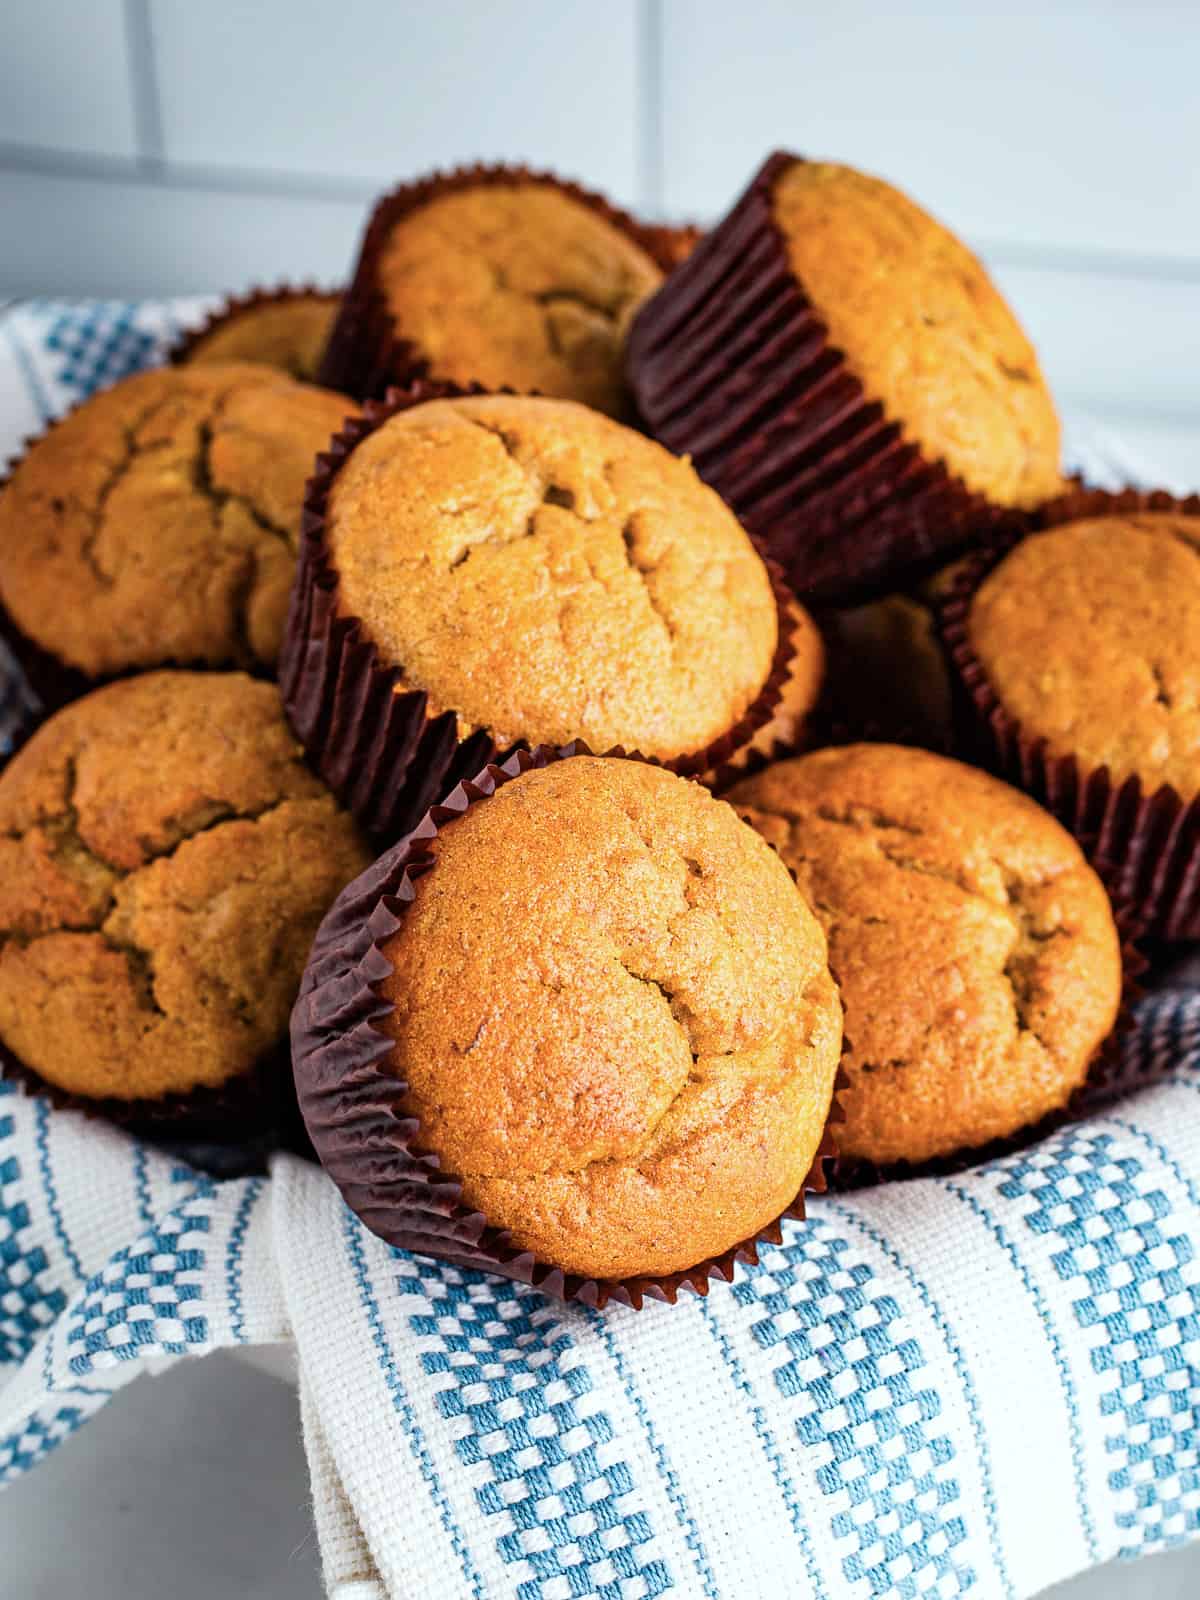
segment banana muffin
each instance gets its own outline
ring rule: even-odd
[[[955,1155],[1011,1135],[1068,1104],[1115,1024],[1123,986],[1120,942],[1106,893],[1071,836],[1031,799],[975,769],[925,751],[864,744],[820,751],[771,767],[733,790],[728,798],[779,852],[827,932],[832,969],[845,1007],[846,1044],[838,1146],[843,1155],[883,1166]]]
[[[405,383],[417,376],[573,399],[614,415],[624,415],[628,403],[622,368],[625,329],[634,310],[661,282],[669,250],[659,235],[597,197],[551,178],[503,168],[471,170],[405,187],[379,202],[366,234],[355,278],[330,345],[323,381],[357,394],[381,396],[388,382]]]
[[[0,774],[0,1046],[41,1081],[76,1098],[140,1106],[241,1080],[279,1051],[314,932],[336,894],[370,859],[353,823],[309,770],[284,721],[275,688],[241,674],[164,671],[133,677],[95,690],[46,722]]]
[[[1033,347],[979,261],[955,236],[892,185],[848,167],[779,153],[768,161],[738,204],[637,315],[630,338],[629,367],[639,411],[656,437],[678,452],[692,454],[700,473],[719,490],[751,530],[767,537],[798,588],[837,600],[880,590],[980,535],[991,515],[1035,505],[1061,490],[1060,424]]]
[[[782,610],[766,567],[735,518],[689,467],[638,433],[575,403],[531,397],[469,396],[395,404],[336,466],[322,514],[312,511],[281,682],[293,722],[337,788],[339,772],[357,782],[386,744],[375,689],[363,686],[360,641],[372,646],[393,705],[405,694],[426,725],[451,712],[460,742],[486,734],[486,747],[473,766],[516,742],[559,745],[580,738],[597,751],[618,746],[696,770],[725,759],[778,709],[783,656],[791,672],[785,714],[794,727],[819,687],[822,644],[806,614]],[[424,777],[412,727],[396,734],[417,779]],[[332,589],[336,616],[313,627]],[[398,773],[388,769],[387,793],[396,799]]]
[[[1083,770],[1106,767],[1114,787],[1135,776],[1147,793],[1169,783],[1185,801],[1200,794],[1200,515],[1151,511],[1108,514],[1067,523],[1024,538],[983,578],[966,615],[967,640],[1002,708],[1030,738],[1044,740],[1050,755],[1074,756]]]
[[[270,668],[277,658],[295,564],[303,489],[315,459],[351,409],[342,397],[292,380],[259,364],[168,367],[131,376],[86,401],[31,445],[0,494],[0,599],[19,632],[40,649],[92,680],[165,663]]]
[[[314,383],[341,298],[340,292],[325,293],[312,289],[281,289],[232,298],[202,326],[186,336],[172,359],[181,365],[255,361],[286,372],[298,380]]]
[[[293,1025],[294,1062],[301,1104],[318,1154],[372,1227],[396,1243],[501,1269],[519,1252],[582,1279],[625,1279],[683,1272],[748,1240],[795,1202],[822,1142],[841,1046],[841,1013],[820,927],[780,861],[730,809],[699,786],[656,767],[623,759],[519,757],[520,773],[440,827],[407,906],[386,926],[377,909],[394,898],[410,847],[391,851],[345,892],[318,936]],[[448,1173],[461,1184],[461,1205],[434,1221],[421,1203],[429,1172],[406,1154],[410,1145],[437,1158],[440,1196]],[[374,976],[373,1034],[354,1033],[348,976],[368,968]],[[474,1211],[491,1226],[472,1254],[461,1223]]]
[[[931,610],[921,595],[895,594],[863,606],[830,613],[823,620],[829,652],[830,713],[835,726],[867,736],[921,744],[945,750],[953,743],[951,682]]]

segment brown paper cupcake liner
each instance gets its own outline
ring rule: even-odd
[[[430,812],[408,838],[386,853],[342,894],[319,931],[292,1020],[293,1059],[299,1102],[318,1156],[350,1207],[371,1230],[393,1246],[526,1282],[551,1295],[600,1308],[612,1301],[640,1309],[648,1299],[674,1303],[683,1288],[704,1296],[712,1279],[730,1281],[737,1262],[756,1263],[758,1243],[779,1243],[783,1217],[804,1217],[804,1192],[824,1189],[824,1166],[834,1149],[828,1126],[799,1195],[777,1220],[727,1251],[674,1274],[603,1281],[571,1275],[514,1246],[509,1235],[462,1202],[460,1182],[442,1169],[437,1154],[421,1151],[419,1119],[396,1110],[406,1087],[386,1061],[393,1043],[378,1025],[391,1008],[379,988],[392,970],[383,952],[414,896],[414,880],[434,866],[433,846],[441,827],[527,771],[589,752],[581,742],[558,749],[520,750],[501,765],[489,765]],[[608,759],[641,759],[613,750]]]
[[[969,640],[968,619],[973,598],[986,577],[1024,536],[1082,518],[1143,512],[1172,512],[1200,518],[1200,494],[1181,499],[1162,491],[1107,491],[1076,488],[1028,515],[1021,530],[1010,530],[966,563],[938,607],[937,622],[950,661],[958,703],[959,743],[970,756],[1035,797],[1073,833],[1116,900],[1131,906],[1141,919],[1143,934],[1167,941],[1200,939],[1200,796],[1185,799],[1169,784],[1147,793],[1136,775],[1114,785],[1107,768],[1085,768],[1072,756],[1055,755],[1005,710]]]
[[[109,1122],[138,1137],[182,1143],[205,1142],[225,1146],[266,1141],[288,1118],[288,1102],[292,1094],[286,1046],[282,1044],[248,1071],[219,1086],[202,1086],[187,1092],[173,1092],[156,1099],[82,1096],[52,1084],[0,1042],[0,1080],[12,1081],[27,1095],[45,1098],[54,1109],[79,1112],[91,1119]]]
[[[391,312],[377,286],[375,276],[378,259],[388,235],[403,218],[443,195],[470,189],[523,183],[552,187],[589,208],[638,245],[667,273],[678,259],[663,229],[645,225],[598,193],[550,173],[518,165],[470,165],[401,185],[377,201],[364,233],[355,272],[334,325],[318,377],[321,384],[361,399],[382,399],[390,387],[403,387],[423,378],[439,378],[421,349],[397,333]]]
[[[501,753],[488,730],[479,729],[460,741],[453,709],[430,717],[426,692],[404,689],[401,669],[385,665],[357,619],[338,614],[338,579],[324,535],[329,490],[346,460],[361,441],[396,414],[428,401],[485,394],[481,387],[419,381],[403,390],[390,390],[385,402],[366,402],[361,415],[351,418],[320,457],[306,490],[301,527],[299,560],[280,662],[279,682],[287,715],[319,773],[364,828],[377,839],[389,844],[407,833],[436,801]],[[696,777],[718,771],[776,715],[794,656],[793,630],[786,611],[792,600],[776,564],[767,562],[779,618],[778,644],[768,676],[757,697],[732,727],[701,750],[661,763],[681,775]]]
[[[1124,1071],[1120,1042],[1134,1025],[1133,1007],[1143,993],[1141,982],[1148,965],[1137,944],[1141,924],[1133,907],[1113,902],[1113,914],[1121,940],[1122,990],[1115,1026],[1095,1051],[1083,1083],[1072,1093],[1065,1106],[1008,1136],[924,1162],[877,1163],[864,1158],[836,1153],[827,1164],[827,1179],[830,1190],[843,1191],[931,1176],[951,1176],[1030,1147],[1063,1127],[1082,1120],[1103,1106],[1143,1085]],[[850,1045],[844,1043],[843,1056]]]
[[[253,286],[245,292],[228,294],[196,327],[182,331],[166,352],[166,361],[174,366],[187,363],[198,346],[221,325],[248,311],[264,306],[280,304],[295,299],[313,297],[328,300],[332,305],[342,297],[341,289],[329,290],[309,280],[298,284],[282,283],[272,287]]]
[[[855,378],[790,268],[785,241],[773,218],[772,195],[777,180],[799,157],[779,151],[769,158],[726,218],[711,230],[634,317],[627,348],[627,370],[638,412],[652,433],[676,453],[690,455],[697,469],[777,558],[802,599],[839,602],[869,598],[927,570],[1011,517],[907,441]]]

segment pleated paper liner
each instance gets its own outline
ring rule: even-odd
[[[530,184],[553,188],[590,209],[644,250],[667,273],[674,267],[678,245],[665,238],[662,229],[643,224],[600,194],[550,173],[532,170],[522,165],[471,165],[401,185],[378,200],[365,230],[353,279],[345,295],[317,378],[321,384],[361,399],[382,399],[389,387],[402,387],[422,378],[438,378],[423,350],[400,335],[376,279],[377,262],[386,241],[399,221],[444,195],[478,188]]]
[[[960,743],[970,756],[1035,797],[1073,833],[1115,899],[1134,908],[1146,936],[1168,942],[1200,938],[1200,797],[1183,797],[1168,783],[1147,794],[1137,775],[1114,785],[1107,768],[1087,768],[1070,755],[1055,755],[1005,710],[970,642],[968,620],[973,598],[986,577],[1023,537],[1079,519],[1144,512],[1168,512],[1200,518],[1200,494],[1181,499],[1163,491],[1074,489],[1031,515],[1022,531],[1008,533],[967,562],[938,608],[938,624],[951,665],[960,718]]]
[[[1148,965],[1138,946],[1141,930],[1140,920],[1132,907],[1113,901],[1113,914],[1121,940],[1122,990],[1116,1022],[1091,1059],[1084,1082],[1071,1095],[1065,1105],[1008,1136],[922,1162],[880,1163],[836,1152],[826,1165],[828,1189],[842,1191],[932,1176],[953,1176],[1035,1145],[1061,1128],[1085,1119],[1102,1107],[1147,1084],[1145,1077],[1127,1070],[1122,1054],[1122,1041],[1134,1026],[1133,1007],[1143,994],[1141,982]],[[843,1087],[850,1085],[843,1068]],[[850,1047],[844,1041],[843,1056]]]
[[[627,371],[639,414],[651,433],[676,453],[690,455],[700,475],[724,497],[750,532],[762,539],[802,599],[841,603],[870,598],[934,567],[1011,517],[908,442],[852,374],[789,266],[786,243],[774,220],[772,197],[776,182],[799,157],[779,151],[769,158],[726,218],[711,230],[635,315],[627,345]]]
[[[441,828],[524,772],[591,752],[578,743],[558,749],[519,751],[501,765],[490,765],[431,810],[409,837],[383,855],[341,895],[317,935],[292,1021],[293,1062],[300,1105],[319,1159],[349,1205],[372,1232],[397,1247],[532,1284],[550,1295],[600,1308],[611,1301],[640,1309],[647,1300],[674,1302],[684,1288],[704,1296],[711,1280],[731,1281],[737,1261],[756,1264],[759,1243],[779,1243],[783,1218],[804,1218],[804,1192],[824,1190],[824,1166],[835,1148],[828,1126],[799,1195],[780,1217],[746,1240],[681,1272],[660,1276],[602,1280],[572,1276],[513,1245],[510,1235],[462,1202],[460,1182],[442,1169],[438,1155],[420,1150],[420,1120],[397,1109],[407,1087],[389,1060],[394,1043],[378,1026],[392,1008],[379,989],[392,970],[384,953],[414,896],[414,880],[435,866],[432,847]],[[642,759],[612,750],[605,759]],[[834,1104],[828,1121],[838,1120]]]
[[[372,837],[388,845],[411,830],[431,805],[502,752],[484,728],[459,741],[454,710],[430,717],[426,692],[402,688],[402,669],[385,666],[358,619],[338,615],[338,579],[325,539],[325,519],[331,487],[345,461],[362,440],[395,415],[427,401],[483,395],[484,389],[419,381],[403,390],[391,390],[385,402],[366,402],[362,415],[350,419],[318,461],[306,491],[301,527],[299,560],[280,662],[280,685],[287,716],[322,778]],[[730,729],[702,749],[660,764],[682,775],[700,777],[722,767],[777,715],[795,654],[788,609],[793,602],[776,564],[767,563],[779,618],[778,644],[768,677],[752,704]]]
[[[310,281],[298,284],[282,283],[273,287],[254,286],[245,292],[227,295],[197,326],[183,331],[166,352],[166,360],[174,366],[190,363],[198,349],[214,332],[249,312],[300,300],[316,299],[327,302],[331,313],[342,299],[342,291],[326,289]],[[293,374],[303,381],[316,382],[315,372]],[[255,359],[243,355],[227,358],[233,360]]]
[[[255,1170],[264,1167],[266,1151],[275,1146],[280,1128],[290,1127],[295,1118],[288,1104],[294,1096],[283,1043],[249,1070],[219,1086],[204,1086],[155,1098],[88,1097],[68,1091],[48,1081],[0,1042],[0,1080],[13,1082],[27,1095],[45,1099],[55,1110],[76,1111],[91,1119],[111,1123],[134,1136],[178,1147],[188,1160],[207,1171]]]

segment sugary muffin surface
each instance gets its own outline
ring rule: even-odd
[[[735,518],[686,462],[611,420],[573,403],[516,397],[480,397],[427,403],[392,417],[353,452],[333,484],[325,526],[343,614],[360,618],[386,664],[402,668],[405,686],[427,690],[433,709],[458,712],[460,736],[477,726],[491,729],[501,746],[512,740],[559,744],[581,736],[597,751],[620,745],[663,758],[694,753],[725,732],[757,697],[770,672],[778,634],[777,608],[764,565]],[[809,628],[801,647],[819,657],[820,642]]]
[[[227,1081],[247,1071],[282,1040],[309,946],[321,917],[337,893],[370,859],[353,825],[303,763],[301,751],[284,723],[275,687],[235,674],[159,672],[120,681],[93,692],[46,722],[0,776],[0,1040],[46,1081],[86,1098],[149,1099]]]
[[[298,380],[313,382],[316,377],[340,299],[339,295],[311,293],[296,293],[277,300],[264,300],[235,311],[194,343],[188,354],[186,364],[210,364],[216,362],[257,362],[282,370]]]
[[[1067,1103],[1115,1021],[1123,982],[1119,941],[1105,892],[1070,835],[1032,800],[980,771],[923,751],[884,744],[828,749],[773,766],[734,789],[729,799],[778,851],[815,909],[829,939],[830,963],[845,1005],[847,1087],[839,1096],[847,1118],[836,1132],[842,1153],[880,1164],[926,1161],[1008,1136]]]
[[[977,258],[945,228],[892,185],[845,166],[797,160],[778,180],[773,194],[774,216],[785,240],[792,269],[870,401],[881,402],[885,417],[900,424],[903,435],[995,504],[1026,507],[1052,496],[1062,487],[1060,424],[1033,347]]]
[[[441,194],[399,221],[386,240],[376,267],[377,283],[401,337],[411,342],[437,378],[574,399],[616,416],[627,410],[622,369],[624,330],[637,307],[661,282],[662,272],[641,246],[586,203],[550,185],[515,181]]]
[[[542,1259],[579,1274],[609,1278],[681,1270],[742,1241],[792,1202],[810,1167],[826,1121],[840,1044],[840,1011],[819,926],[776,857],[728,808],[695,784],[639,763],[576,757],[516,779],[442,830],[433,867],[416,883],[416,897],[386,952],[395,969],[383,990],[396,1009],[382,1025],[395,1037],[395,1069],[410,1085],[406,1108],[421,1120],[419,1143],[464,1183],[464,1199]]]
[[[1084,770],[1107,766],[1114,784],[1136,774],[1148,791],[1169,783],[1187,800],[1200,792],[1200,518],[1168,513],[1142,513],[1081,520],[1031,536],[1020,543],[985,579],[972,603],[968,618],[968,638],[1004,708],[1033,736],[1047,739],[1052,754],[1076,756]]]
[[[280,644],[295,561],[302,493],[316,457],[353,407],[344,398],[254,364],[198,365],[141,372],[94,396],[33,444],[0,495],[0,597],[22,633],[66,663],[94,677],[169,663],[253,666],[274,664]]]

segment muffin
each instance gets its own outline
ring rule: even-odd
[[[950,680],[931,609],[919,595],[895,594],[859,607],[830,613],[822,620],[829,653],[830,717],[839,734],[850,732],[944,749],[952,747],[954,734]]]
[[[982,753],[1029,788],[1075,830],[1122,896],[1134,902],[1154,931],[1173,937],[1200,936],[1200,501],[1174,502],[1167,496],[1079,492],[1044,513],[1045,526],[968,568],[942,609],[943,624],[958,679],[966,691]]]
[[[370,859],[353,823],[305,765],[283,719],[276,689],[240,674],[163,671],[135,677],[99,688],[45,722],[0,775],[0,1051],[5,1061],[65,1098],[132,1119],[180,1114],[244,1085],[279,1057],[312,936],[335,895]]]
[[[314,481],[281,681],[288,713],[323,775],[373,833],[394,839],[448,788],[515,743],[559,745],[579,737],[595,749],[624,748],[695,773],[719,766],[780,711],[793,726],[820,681],[821,642],[807,616],[793,612],[736,519],[684,462],[609,418],[571,402],[532,397],[461,395],[429,400],[421,389],[373,409],[339,441],[329,471]],[[786,676],[790,703],[780,706]]]
[[[628,370],[639,412],[661,442],[694,458],[698,470],[782,561],[798,591],[837,601],[881,591],[986,531],[990,523],[1049,498],[1061,489],[1059,421],[1032,347],[979,262],[953,235],[894,187],[852,169],[778,153],[769,159],[738,203],[636,315],[628,343]]]
[[[782,864],[730,808],[697,785],[647,763],[546,752],[519,755],[455,797],[454,816],[387,853],[342,895],[318,935],[292,1024],[294,1070],[302,1110],[318,1155],[367,1225],[393,1244],[530,1279],[560,1293],[639,1298],[648,1278],[673,1297],[679,1273],[703,1276],[794,1204],[821,1148],[841,1045],[840,1008],[819,926]]]
[[[231,297],[199,327],[185,335],[170,357],[178,365],[255,361],[280,370],[301,381],[315,382],[341,297],[340,291],[323,292],[311,287],[283,287],[269,291],[251,291],[248,295]]]
[[[846,1042],[838,1144],[842,1157],[880,1167],[959,1155],[1008,1137],[1068,1105],[1115,1025],[1123,988],[1120,940],[1103,887],[1069,834],[1032,800],[982,772],[932,753],[895,746],[862,744],[817,752],[775,765],[731,791],[730,800],[777,850],[821,920],[845,1011]]]
[[[573,399],[613,415],[624,415],[628,400],[622,373],[625,329],[634,310],[659,284],[673,262],[663,238],[595,195],[547,175],[506,167],[474,167],[403,186],[380,200],[368,224],[351,288],[340,311],[321,373],[323,383],[357,395],[381,398],[388,386],[424,377]]]
[[[655,224],[652,229],[662,253],[667,257],[672,268],[687,259],[704,235],[704,230],[697,223],[669,224]]]
[[[299,383],[258,364],[167,367],[131,376],[86,401],[31,445],[0,495],[0,599],[19,635],[59,662],[92,680],[168,663],[273,668],[278,654],[295,563],[303,489],[316,454],[343,423],[348,407],[343,397]]]

